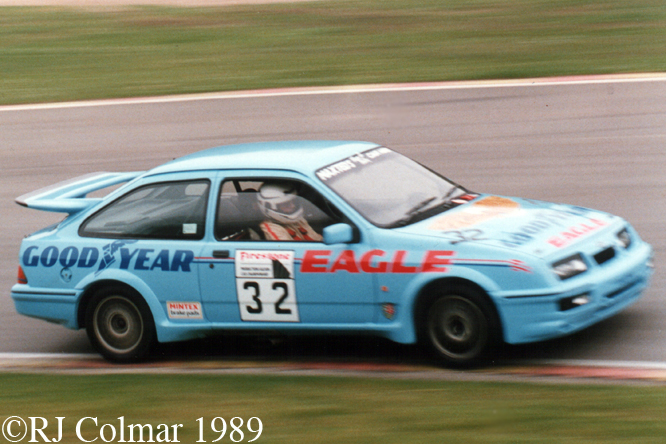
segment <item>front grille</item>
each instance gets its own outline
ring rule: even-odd
[[[613,247],[609,247],[594,255],[594,258],[596,262],[600,265],[614,258],[615,254],[615,250]]]

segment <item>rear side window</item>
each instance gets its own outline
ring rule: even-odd
[[[78,234],[87,237],[156,239],[175,240],[197,240],[204,237],[206,213],[210,184],[209,180],[195,180],[197,181],[169,182],[147,185],[136,189],[116,200],[92,216],[82,224]]]

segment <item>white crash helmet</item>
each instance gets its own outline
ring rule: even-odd
[[[258,201],[261,212],[270,219],[282,223],[294,223],[302,217],[304,211],[299,201],[294,186],[286,183],[279,183],[267,182],[262,185],[259,192]]]

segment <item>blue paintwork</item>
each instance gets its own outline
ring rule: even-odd
[[[423,289],[436,281],[456,278],[472,282],[488,295],[499,315],[505,342],[522,343],[552,338],[578,331],[620,311],[637,299],[650,280],[652,250],[627,222],[618,217],[588,209],[514,198],[483,195],[441,214],[406,227],[381,230],[368,222],[316,178],[315,170],[377,146],[366,142],[307,141],[251,144],[220,147],[185,156],[144,173],[114,173],[87,177],[24,196],[19,202],[31,208],[69,213],[69,217],[58,225],[24,238],[18,258],[29,284],[14,284],[11,294],[20,313],[76,329],[80,327],[82,301],[91,295],[86,291],[101,281],[119,282],[134,288],[147,302],[153,315],[159,342],[174,341],[204,336],[219,330],[270,330],[286,332],[348,332],[376,334],[405,344],[417,341],[413,307]],[[307,182],[340,209],[357,228],[359,243],[276,242],[218,242],[213,235],[216,201],[221,180],[227,177],[286,177]],[[79,237],[78,228],[87,217],[132,188],[157,181],[208,178],[211,182],[206,233],[202,240],[120,240]],[[299,318],[286,322],[243,320],[239,310],[235,267],[244,251],[292,251]],[[554,274],[551,264],[578,252],[584,256],[590,270],[563,282]],[[166,302],[199,303],[200,318],[169,317]],[[109,184],[132,181],[101,200],[86,200],[86,194]],[[587,304],[564,311],[558,306],[563,298],[583,294],[590,298]],[[349,227],[332,225],[327,236],[332,240],[350,238]],[[591,258],[606,247],[614,247],[615,257],[599,266]],[[633,238],[629,248],[620,247],[616,234],[626,227]],[[430,271],[423,271],[430,253],[435,264]],[[214,250],[227,249],[229,257],[214,257]],[[382,309],[392,303],[396,312],[388,316]],[[495,205],[502,211],[487,211]]]

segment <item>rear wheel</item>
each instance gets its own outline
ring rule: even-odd
[[[107,359],[116,362],[130,362],[139,360],[147,355],[155,340],[155,329],[153,319],[148,306],[143,299],[132,290],[122,287],[110,287],[98,291],[91,300],[86,311],[86,328],[88,337],[95,349]]]
[[[436,355],[448,364],[455,366],[465,366],[475,364],[490,351],[491,346],[497,341],[499,326],[491,306],[484,298],[477,293],[465,288],[460,288],[445,292],[435,298],[429,307],[425,316],[425,324],[424,339]]]

